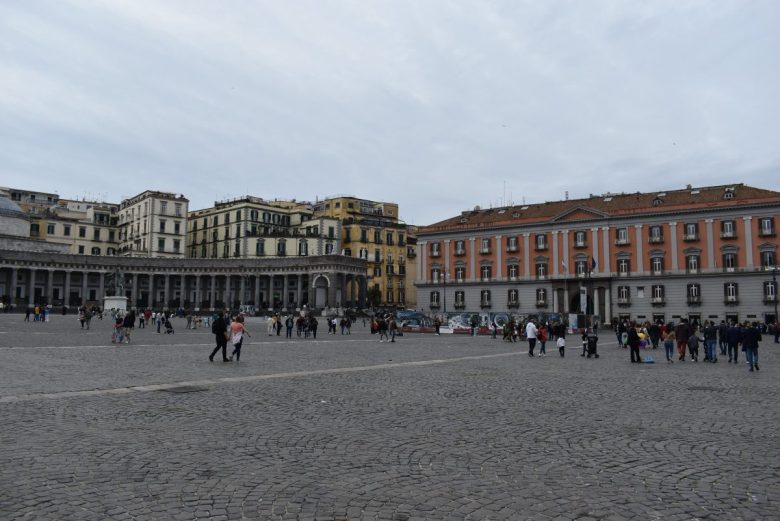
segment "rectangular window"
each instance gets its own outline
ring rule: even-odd
[[[480,253],[485,254],[491,253],[490,252],[490,239],[486,238],[482,238],[484,239],[481,239],[481,244]]]
[[[649,230],[650,236],[649,234],[649,239],[650,243],[659,243],[663,242],[663,230],[662,226],[655,225],[657,226],[651,226]]]
[[[628,228],[618,228],[616,231],[616,245],[625,245],[629,244],[629,235]]]
[[[93,240],[98,241],[100,241],[100,229],[94,229],[93,232]]]
[[[653,275],[661,275],[663,271],[664,266],[663,257],[653,257],[651,260],[651,268]]]
[[[730,282],[724,284],[724,289],[725,299],[727,303],[736,303],[738,296],[738,287],[737,283]]]
[[[536,249],[539,250],[546,250],[547,248],[546,234],[537,234],[535,237],[535,241]]]
[[[109,230],[108,236],[108,240],[111,242],[115,242],[115,231],[113,230]]]
[[[663,303],[665,296],[664,285],[653,285],[652,288],[652,303]]]
[[[328,229],[328,237],[332,239],[333,238],[335,237],[335,229],[333,226],[329,226]]]
[[[538,279],[543,279],[546,277],[547,273],[547,267],[546,263],[541,262],[543,263],[536,263],[536,275]]]
[[[368,242],[367,235],[367,230],[363,229],[361,229],[361,242]]]
[[[176,221],[174,223],[174,233],[178,235],[179,233],[180,235],[180,222]]]
[[[166,221],[164,220],[160,220],[159,223],[159,232],[161,233],[165,233],[165,229]]]
[[[480,300],[482,308],[483,307],[489,307],[491,304],[491,294],[490,290],[482,290],[480,294],[481,296]]]
[[[53,235],[55,232],[55,224],[51,223],[50,222],[47,226],[47,235]]]
[[[723,267],[726,272],[735,272],[737,265],[737,259],[735,253],[724,253],[722,259]]]
[[[518,251],[518,238],[514,236],[512,236],[507,238],[507,251],[510,252],[514,252]]]
[[[628,276],[630,272],[630,259],[618,259],[617,265],[618,271],[618,276]]]
[[[440,243],[438,242],[434,242],[430,245],[431,247],[430,252],[432,257],[439,257],[440,255]]]
[[[516,264],[509,264],[507,267],[507,273],[510,280],[516,280],[519,276],[519,266]]]
[[[698,240],[699,236],[698,235],[698,223],[686,223],[684,229],[684,240],[689,241],[693,241]]]
[[[465,305],[465,292],[463,291],[456,291],[455,294],[455,307],[458,308],[463,308]]]
[[[487,265],[481,267],[481,275],[482,281],[490,281],[491,277],[491,270],[492,272],[491,266]]]
[[[585,277],[587,274],[587,261],[583,260],[577,260],[579,261],[575,261],[575,272],[578,277]]]
[[[777,299],[777,281],[768,281],[764,283],[764,299],[765,303],[774,303]]]
[[[165,250],[165,239],[163,238],[159,239],[158,240],[158,251],[160,252],[164,252]]]
[[[618,304],[626,304],[630,303],[630,286],[618,286]]]
[[[736,237],[736,225],[735,221],[727,220],[729,221],[721,221],[721,238],[728,239]]]
[[[769,236],[775,236],[774,223],[774,218],[761,218],[759,221],[759,235],[764,237]]]
[[[167,214],[167,202],[165,201],[160,201],[160,213],[164,215]]]
[[[87,228],[83,226],[80,226],[79,229],[79,237],[82,238],[86,238],[87,230]]]
[[[182,204],[178,203],[176,203],[175,206],[175,216],[180,217],[182,216]]]
[[[431,270],[431,279],[432,283],[440,283],[441,281],[441,269],[438,267],[433,267]]]
[[[393,237],[393,233],[391,232],[387,232],[386,235],[386,243],[389,245],[393,245],[394,243]]]
[[[700,284],[687,284],[687,298],[689,303],[700,303]]]
[[[546,289],[540,288],[536,290],[536,295],[537,305],[546,305],[547,301],[547,298]]]
[[[69,225],[63,225],[63,235],[66,236],[70,236],[71,234],[71,226]]]
[[[457,282],[463,282],[465,278],[465,267],[461,266],[457,266],[455,269],[455,277]]]
[[[180,240],[173,239],[173,251],[178,253],[179,251],[180,253]]]
[[[509,289],[508,292],[507,300],[508,306],[513,307],[517,307],[519,304],[519,293],[517,289]]]
[[[430,307],[433,308],[437,308],[441,305],[439,304],[440,300],[440,294],[438,291],[434,291],[430,293]]]
[[[575,232],[575,241],[574,246],[578,248],[582,248],[587,246],[586,236],[586,232],[584,231],[579,231]]]
[[[760,253],[761,259],[761,266],[765,268],[773,268],[776,264],[776,257],[774,251],[765,251]]]
[[[688,255],[686,258],[686,263],[687,269],[689,273],[697,273],[699,268],[699,255]]]
[[[455,255],[460,256],[465,255],[465,241],[461,240],[457,240],[459,241],[455,241]]]

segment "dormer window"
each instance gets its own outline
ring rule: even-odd
[[[726,191],[724,195],[724,199],[728,200],[734,198],[734,193],[730,191]]]

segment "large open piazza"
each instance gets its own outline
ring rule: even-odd
[[[74,316],[55,316],[47,323],[23,322],[21,314],[0,314],[0,519],[135,519],[348,519],[599,520],[780,519],[780,462],[777,346],[766,338],[760,349],[760,372],[749,373],[746,364],[663,363],[630,364],[628,352],[617,348],[611,332],[602,332],[599,360],[579,357],[579,339],[570,338],[565,359],[552,348],[546,358],[528,358],[525,343],[510,344],[484,337],[406,334],[394,343],[381,343],[359,323],[350,336],[319,334],[317,340],[268,336],[261,321],[249,319],[251,336],[239,363],[208,362],[213,336],[208,329],[186,330],[183,319],[174,319],[175,335],[157,334],[153,328],[135,330],[131,344],[111,345],[109,320],[93,320],[91,330],[82,330]]]

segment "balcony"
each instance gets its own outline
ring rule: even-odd
[[[489,254],[491,253],[491,249],[488,247],[486,248],[482,247],[484,248],[480,248],[479,253],[482,254]]]
[[[440,304],[437,302],[431,302],[429,307],[432,309],[438,309],[440,308]]]
[[[462,301],[456,301],[454,305],[454,308],[457,309],[465,309],[465,303]]]
[[[539,308],[547,308],[548,306],[547,300],[545,299],[538,299],[536,302],[536,307]]]
[[[548,245],[546,243],[542,244],[538,244],[538,242],[535,246],[535,250],[538,251],[545,251],[548,249]]]
[[[620,238],[615,240],[615,245],[618,246],[628,246],[631,244],[629,239],[627,238],[620,239],[622,238]]]
[[[739,302],[737,296],[726,296],[724,299],[724,303],[727,305],[738,305]]]
[[[432,251],[430,252],[430,256],[436,258],[440,257],[440,253],[437,249],[436,251]]]
[[[457,256],[463,256],[466,254],[465,249],[456,249],[454,254]]]
[[[407,250],[407,257],[410,258],[415,258],[416,256],[416,251],[414,250]]]
[[[773,304],[778,301],[776,295],[764,295],[764,296],[763,300],[764,304]]]
[[[648,240],[649,244],[660,244],[664,242],[664,240],[663,236],[650,236]]]
[[[509,307],[507,308],[512,308],[516,309],[519,308],[519,301],[508,301],[507,306]]]
[[[574,244],[574,248],[586,248],[587,246],[587,242],[585,241],[575,241]]]
[[[720,234],[720,238],[723,239],[736,239],[737,235],[735,231],[731,230],[732,231],[722,231]]]
[[[483,300],[482,302],[481,300],[480,307],[483,308],[490,308],[491,306],[491,301],[489,300]]]
[[[663,297],[653,297],[651,300],[651,305],[654,306],[664,306],[665,304],[665,298]]]
[[[517,245],[508,245],[506,249],[506,251],[510,253],[517,252],[519,249]]]
[[[683,234],[683,241],[689,242],[694,241],[698,241],[700,238],[698,233],[687,233]]]
[[[481,283],[482,282],[491,282],[491,277],[486,277],[484,276],[480,278]]]
[[[625,307],[630,306],[632,300],[628,297],[619,297],[618,296],[617,301],[618,306]]]
[[[773,228],[769,229],[761,228],[759,230],[759,237],[773,237],[777,234],[775,234],[775,229]]]
[[[687,304],[690,305],[695,305],[693,306],[701,305],[701,298],[702,297],[698,296],[689,295],[687,298]]]

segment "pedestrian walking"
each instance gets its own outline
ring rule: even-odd
[[[637,331],[635,323],[631,323],[629,328],[627,330],[627,341],[630,351],[631,363],[641,363],[642,361],[639,351],[640,340],[639,335]]]
[[[219,314],[212,323],[212,332],[215,336],[216,346],[209,356],[209,361],[213,363],[214,355],[221,349],[222,351],[222,356],[223,362],[229,362],[230,360],[227,356],[227,342],[228,338],[227,327],[227,323],[223,314]]]
[[[286,338],[291,338],[292,336],[292,332],[294,324],[294,320],[293,320],[292,316],[288,316],[285,322],[286,332]],[[243,321],[243,316],[242,319]]]
[[[244,335],[251,337],[251,335],[244,325],[244,318],[242,315],[238,315],[234,321],[230,325],[230,340],[234,347],[229,359],[231,361],[235,358],[236,362],[240,361],[241,349]],[[290,326],[287,331],[291,331],[292,327]],[[292,320],[290,317],[288,320]]]
[[[666,358],[668,363],[673,363],[674,349],[675,339],[675,335],[674,331],[670,331],[665,334],[663,341],[665,352]]]
[[[543,324],[539,329],[537,335],[538,340],[540,345],[539,357],[546,357],[546,343],[548,339],[549,334],[547,324]]]
[[[565,339],[563,336],[559,336],[556,342],[558,349],[560,357],[564,357],[565,355]]]
[[[746,321],[743,333],[742,346],[746,356],[747,361],[750,367],[750,372],[757,371],[759,370],[758,363],[758,351],[759,343],[762,339],[761,333],[756,322],[749,324]]]
[[[538,330],[533,320],[529,320],[526,326],[526,335],[528,343],[528,353],[529,357],[534,357],[534,351],[537,340]]]

